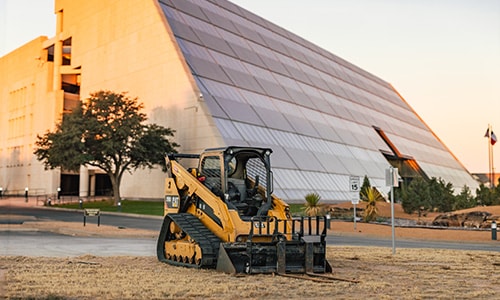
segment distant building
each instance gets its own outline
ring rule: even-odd
[[[119,0],[90,0],[84,1],[56,0],[54,9],[57,19],[54,38],[39,37],[0,59],[0,185],[6,193],[15,193],[28,187],[31,194],[53,194],[61,187],[61,194],[75,194],[83,197],[109,192],[109,179],[101,171],[83,167],[77,174],[60,170],[45,170],[32,153],[36,136],[54,128],[62,115],[91,93],[99,90],[126,91],[144,103],[150,121],[175,129],[177,141],[185,153],[198,153],[206,148],[230,145],[245,145],[273,148],[272,162],[274,166],[275,193],[287,201],[301,201],[307,193],[318,192],[327,201],[350,200],[349,181],[350,175],[369,178],[372,185],[385,190],[385,170],[391,165],[398,168],[404,184],[417,176],[442,178],[459,190],[466,184],[474,191],[478,184],[458,160],[389,83],[292,33],[230,2],[223,0]],[[164,173],[157,169],[139,171],[124,177],[121,192],[125,198],[162,198]]]
[[[473,173],[472,176],[479,182],[483,184],[487,187],[491,187],[491,180],[493,177],[493,182],[495,186],[498,186],[499,184],[500,177],[500,173],[491,174],[485,173]]]

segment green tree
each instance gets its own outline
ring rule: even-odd
[[[495,189],[491,189],[487,187],[486,187],[482,182],[476,190],[476,201],[479,205],[483,205],[488,206],[493,204],[496,192]]]
[[[165,153],[174,152],[179,145],[168,140],[174,136],[174,130],[154,124],[144,124],[147,119],[145,114],[139,111],[145,107],[137,98],[130,98],[124,93],[116,93],[109,91],[99,91],[94,93],[70,113],[64,116],[62,122],[57,125],[54,132],[47,132],[42,136],[38,135],[34,153],[39,160],[43,162],[46,168],[56,168],[60,167],[67,170],[78,171],[81,165],[97,167],[107,173],[112,183],[114,200],[116,205],[120,200],[120,185],[122,177],[125,171],[131,171],[140,168],[152,168],[156,165],[161,165],[165,171]]]
[[[425,180],[421,177],[417,177],[410,183],[407,189],[405,197],[402,198],[402,207],[405,212],[410,214],[416,212],[420,213],[424,210],[429,209],[430,205],[430,195],[429,186]]]
[[[363,190],[364,192],[367,188],[371,188],[371,184],[368,177],[365,175],[363,179],[363,181],[362,185],[360,189],[359,196],[361,200],[363,196]]]
[[[456,196],[456,200],[454,204],[453,210],[457,210],[475,207],[477,203],[474,197],[473,197],[469,187],[465,185],[464,185],[462,189],[460,194]]]
[[[491,201],[491,205],[500,205],[500,177],[498,181],[498,182],[494,189],[492,189]]]
[[[455,201],[455,197],[453,193],[453,186],[451,183],[447,183],[442,179],[436,179],[434,176],[428,183],[429,187],[430,201],[428,209],[432,210],[436,209],[441,212],[446,212],[451,211],[453,206],[453,202]]]

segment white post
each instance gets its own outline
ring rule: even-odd
[[[354,208],[354,230],[356,230],[356,214],[357,216],[356,211],[356,204],[353,204]]]
[[[391,218],[392,236],[392,254],[394,254],[396,253],[395,246],[395,229],[394,210],[394,184],[391,184]],[[391,166],[391,174],[392,176],[394,170]]]
[[[391,194],[391,218],[392,240],[392,253],[394,254],[396,253],[395,246],[395,230],[394,209],[394,188],[395,186],[399,186],[398,177],[398,169],[391,166],[386,171],[386,186],[390,186],[391,188],[390,192]]]

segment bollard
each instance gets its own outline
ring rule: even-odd
[[[27,186],[25,189],[25,193],[24,198],[25,196],[25,201],[27,204],[28,200],[28,192],[29,190]]]
[[[328,212],[326,215],[326,225],[327,229],[330,229],[331,227],[330,223],[331,219],[331,216]]]
[[[51,206],[51,198],[49,197],[47,201],[47,206]]]
[[[83,201],[80,197],[79,199],[79,208],[82,209],[83,207]]]
[[[122,205],[120,200],[117,205],[118,205],[118,211],[121,212],[122,210]]]
[[[492,240],[497,240],[497,223],[494,221],[492,221],[491,226],[491,232]]]

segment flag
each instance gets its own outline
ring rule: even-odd
[[[486,133],[485,133],[484,137],[486,137],[490,138],[490,142],[492,146],[493,145],[497,142],[497,138],[493,131],[492,130],[490,135],[490,129],[487,129]]]

